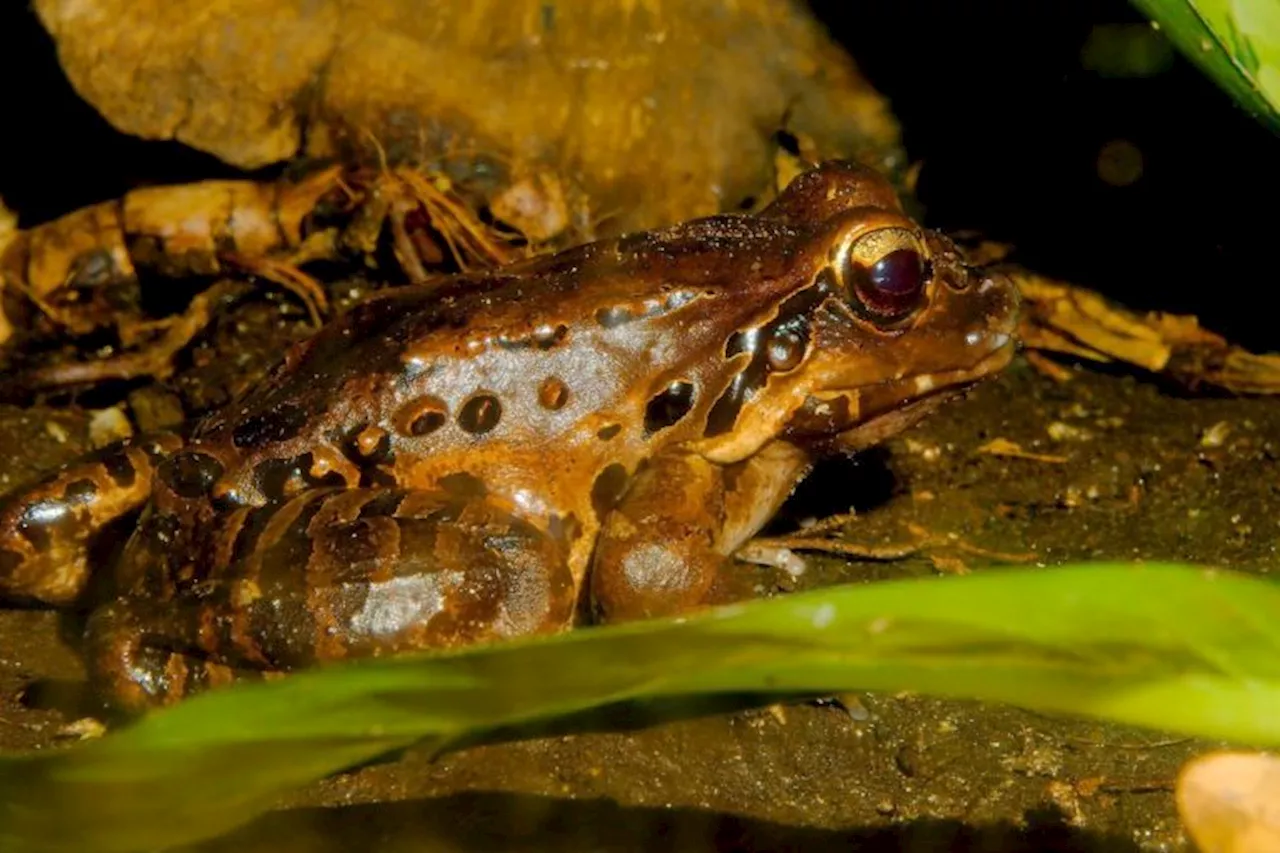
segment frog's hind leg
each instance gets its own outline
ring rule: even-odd
[[[59,606],[72,604],[84,589],[91,574],[90,555],[95,535],[111,523],[142,506],[151,493],[153,475],[161,457],[177,449],[182,443],[178,435],[156,434],[112,446],[65,467],[35,485],[7,497],[0,505],[0,600],[31,602]]]
[[[126,595],[93,613],[87,631],[89,666],[99,694],[119,710],[132,711],[172,702],[203,687],[255,674],[289,671],[319,662],[459,645],[559,630],[571,624],[576,598],[564,543],[485,498],[462,498],[450,494],[379,489],[315,489],[273,506],[229,512],[209,541],[206,571],[168,600],[154,596]]]

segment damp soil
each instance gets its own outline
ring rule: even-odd
[[[857,694],[826,703],[800,703],[644,725],[644,719],[619,719],[614,729],[477,746],[439,757],[416,751],[331,778],[288,797],[254,824],[195,850],[461,850],[824,849],[1079,850],[1184,850],[1171,790],[1178,766],[1213,744],[1008,708],[906,695]],[[1007,372],[881,448],[821,467],[784,510],[775,532],[836,512],[858,512],[843,534],[849,541],[874,545],[902,543],[928,532],[945,544],[893,562],[854,562],[811,555],[800,577],[758,569],[762,595],[830,584],[989,569],[1003,559],[1041,566],[1086,559],[1193,561],[1265,574],[1280,541],[1280,407],[1272,400],[1188,396],[1146,377],[1078,369],[1070,382],[1051,381],[1020,360]],[[68,621],[46,610],[0,610],[0,750],[44,749],[76,736],[76,687],[83,676]],[[259,371],[282,333],[296,326],[288,307],[253,299],[235,312],[232,328],[259,332],[259,350],[237,343],[241,370],[212,371],[225,360],[194,355],[185,372],[169,383],[118,395],[135,421],[151,398],[190,416],[221,397],[190,378],[201,371],[207,386]],[[83,451],[91,442],[88,410],[0,406],[0,442],[25,451],[0,461],[0,483],[11,489]],[[1000,437],[1044,458],[1000,458],[981,449]],[[216,330],[202,346],[218,347]]]

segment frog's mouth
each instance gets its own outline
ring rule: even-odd
[[[946,403],[962,396],[977,383],[1004,368],[1012,358],[1014,348],[1011,344],[992,351],[973,366],[962,369],[917,374],[854,389],[825,391],[811,396],[790,424],[793,432],[824,435],[827,441],[846,451],[857,451],[873,446],[913,425]]]
[[[904,404],[900,404],[879,414],[870,415],[851,428],[838,433],[830,440],[846,452],[857,452],[876,445],[912,426],[945,404],[963,395],[978,380],[974,380],[963,385],[958,385],[939,390],[926,396]]]

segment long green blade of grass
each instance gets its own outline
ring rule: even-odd
[[[1173,43],[1192,61],[1208,74],[1244,109],[1275,131],[1280,132],[1280,4],[1273,0],[1133,0],[1134,4],[1148,17],[1158,22]]]
[[[749,692],[783,694],[905,689],[997,701],[1254,744],[1280,745],[1280,587],[1264,580],[1188,567],[1095,565],[847,586],[724,608],[681,620],[640,623],[436,656],[416,656],[341,666],[207,694],[94,742],[53,753],[0,759],[0,850],[148,850],[209,837],[245,822],[285,790],[423,738],[441,745],[496,728],[542,721],[622,700],[667,701]]]

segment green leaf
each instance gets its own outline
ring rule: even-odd
[[[1280,4],[1273,0],[1132,0],[1144,13],[1158,23],[1178,48],[1228,92],[1240,106],[1275,131],[1280,131]]]
[[[414,656],[344,665],[205,694],[97,741],[55,752],[0,760],[0,849],[133,851],[189,842],[228,831],[263,810],[283,791],[422,739],[441,746],[505,727],[550,720],[623,700],[685,704],[690,713],[706,707],[707,697],[753,694],[794,695],[863,690],[909,690],[995,701],[1255,744],[1280,745],[1280,586],[1253,578],[1186,567],[1100,565],[1017,571],[991,571],[968,576],[845,586],[721,608],[689,618],[576,631],[561,636],[431,656]]]

